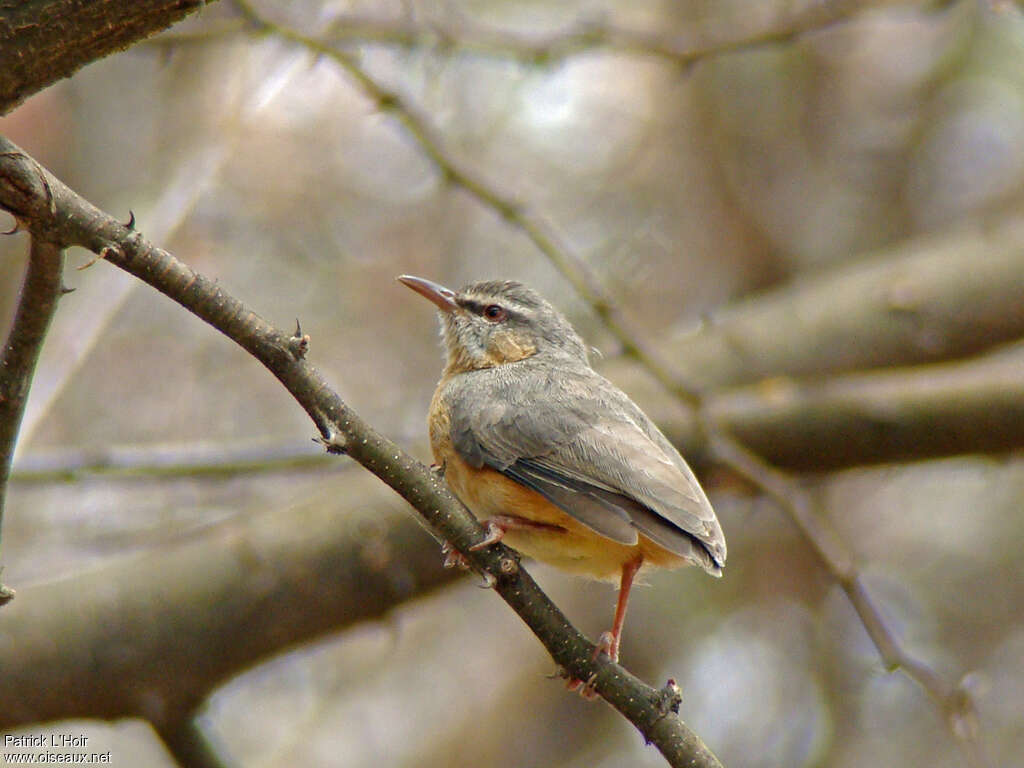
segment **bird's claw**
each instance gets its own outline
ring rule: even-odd
[[[443,564],[445,568],[457,568],[461,570],[469,570],[470,566],[470,561],[449,542],[442,542],[441,551],[445,558]]]
[[[445,568],[457,568],[461,570],[468,570],[472,567],[470,561],[449,542],[445,541],[442,545],[441,550],[445,557],[443,564]],[[486,571],[479,572],[484,583],[478,585],[482,588],[487,589],[493,588],[497,582],[497,578],[492,574]]]
[[[591,701],[595,700],[600,697],[595,688],[597,673],[595,673],[585,682],[579,679],[571,678],[566,681],[566,687],[569,692],[576,691],[584,700]]]
[[[483,523],[486,531],[485,538],[469,547],[470,551],[478,551],[502,540],[506,532],[506,528],[491,518]]]
[[[617,638],[609,631],[605,631],[599,635],[592,658],[592,660],[596,660],[599,655],[603,653],[613,662],[617,663],[619,658],[619,644]]]

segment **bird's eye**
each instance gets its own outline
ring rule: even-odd
[[[483,311],[483,314],[485,318],[493,322],[499,322],[505,319],[507,315],[506,310],[501,306],[497,304],[492,304],[485,307]]]

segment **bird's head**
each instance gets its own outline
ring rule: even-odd
[[[422,278],[404,275],[397,279],[434,303],[439,310],[447,356],[446,371],[450,373],[494,367],[537,355],[569,357],[587,363],[586,347],[566,318],[533,290],[515,281],[491,281],[474,283],[456,291]]]

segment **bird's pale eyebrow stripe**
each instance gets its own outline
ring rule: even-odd
[[[482,315],[486,307],[493,305],[501,306],[506,312],[509,317],[522,318],[524,314],[513,306],[510,306],[510,302],[502,299],[497,299],[486,301],[480,301],[475,299],[463,297],[460,297],[455,299],[458,305],[478,315]]]

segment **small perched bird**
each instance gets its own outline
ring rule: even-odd
[[[591,368],[584,343],[565,317],[530,288],[513,281],[478,282],[456,291],[419,277],[401,276],[398,280],[434,303],[439,310],[447,362],[429,408],[428,425],[433,455],[453,493],[488,527],[488,536],[476,549],[500,540],[524,554],[572,572],[621,582],[612,629],[601,636],[598,647],[617,661],[629,593],[636,573],[646,567],[675,568],[692,563],[719,577],[726,558],[726,544],[717,518],[691,469],[665,436],[627,395]]]

